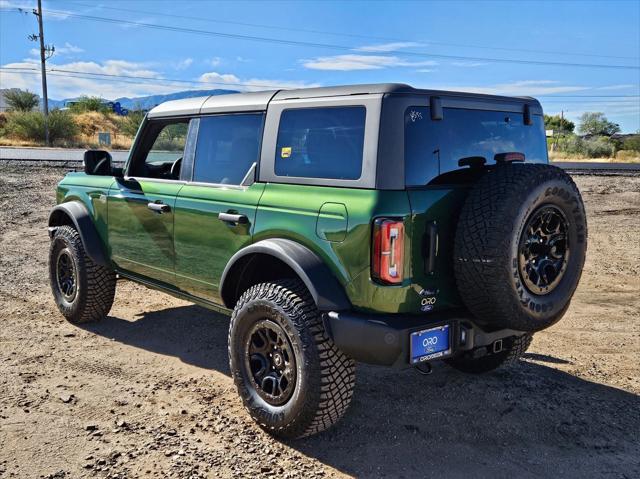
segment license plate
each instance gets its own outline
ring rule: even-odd
[[[411,364],[415,364],[421,362],[443,357],[451,353],[450,342],[450,324],[411,333],[410,338],[410,346]]]

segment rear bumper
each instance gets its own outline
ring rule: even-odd
[[[466,353],[472,352],[480,356],[487,353],[491,353],[501,344],[500,340],[516,336],[521,336],[524,332],[508,329],[503,329],[489,332],[476,325],[468,312],[431,313],[427,316],[395,315],[369,315],[353,312],[329,312],[324,314],[325,325],[338,348],[353,359],[363,363],[401,368],[410,366],[410,334],[413,332],[449,324],[451,329],[451,353],[448,357],[452,357]]]

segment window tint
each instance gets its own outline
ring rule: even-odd
[[[204,117],[200,119],[193,175],[193,181],[221,184],[228,184],[239,185],[248,172],[253,163],[258,161],[260,143],[262,132],[263,114],[235,114]]]
[[[495,153],[518,152],[524,153],[527,162],[547,162],[547,153],[544,127],[542,116],[532,115],[533,125],[524,125],[522,113],[445,108],[443,120],[431,121],[429,107],[409,107],[405,113],[405,179],[408,186],[424,185],[440,174],[461,168],[458,164],[459,159],[474,156],[482,156],[487,160],[487,164],[492,164]]]
[[[280,120],[275,159],[275,175],[282,176],[317,178],[346,179],[352,180],[359,179],[361,175],[363,156],[364,133],[366,109],[360,105],[351,107],[341,107],[290,109],[282,112]]]

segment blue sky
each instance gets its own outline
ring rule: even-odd
[[[573,120],[584,111],[602,111],[629,133],[640,129],[640,69],[566,66],[570,64],[640,66],[640,1],[509,1],[391,2],[285,1],[273,2],[237,1],[85,0],[44,0],[46,41],[56,46],[56,53],[48,62],[48,67],[59,71],[49,76],[50,98],[59,99],[85,94],[111,98],[173,92],[186,89],[223,88],[246,90],[376,82],[405,82],[417,87],[478,91],[511,95],[530,95],[539,98],[548,114],[562,111]],[[16,7],[33,8],[36,0],[0,0],[0,87],[22,87],[40,93],[39,75],[28,72],[38,67],[34,43],[26,36],[37,31],[36,17],[16,11]],[[495,62],[495,59],[550,63],[546,64]],[[215,32],[206,34],[175,31],[179,28]],[[170,27],[164,30],[146,27],[140,23]],[[223,35],[251,36],[255,39],[228,37]]]

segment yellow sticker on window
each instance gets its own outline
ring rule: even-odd
[[[292,147],[282,147],[281,150],[281,157],[284,158],[289,158],[291,155],[292,151]]]

